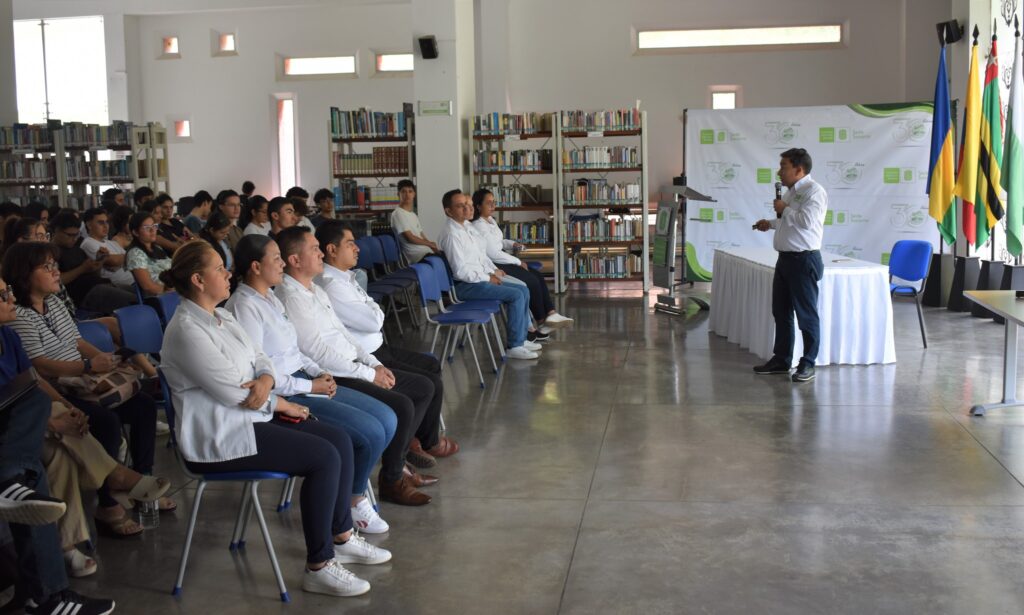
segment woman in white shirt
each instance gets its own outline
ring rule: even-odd
[[[260,195],[255,195],[249,199],[246,206],[246,210],[242,215],[248,217],[248,222],[244,229],[243,235],[259,234],[265,236],[269,234],[271,227],[268,210],[268,202],[266,198]]]
[[[546,281],[541,273],[527,269],[519,258],[505,251],[522,248],[522,244],[504,238],[504,234],[492,216],[495,208],[495,200],[492,192],[486,189],[479,189],[471,195],[475,213],[471,223],[486,250],[488,258],[502,271],[526,284],[530,292],[530,310],[542,333],[548,332],[542,326],[555,327],[571,323],[572,319],[559,314],[555,309]]]
[[[352,442],[342,429],[310,419],[309,409],[271,394],[276,380],[270,359],[258,350],[231,313],[215,306],[229,297],[230,275],[216,251],[207,242],[191,242],[176,251],[171,268],[161,275],[161,281],[181,294],[182,300],[165,332],[161,363],[179,416],[176,427],[179,450],[191,470],[198,473],[264,470],[284,472],[304,477],[300,499],[308,562],[302,585],[305,591],[343,596],[363,595],[371,586],[342,567],[342,563],[378,564],[390,560],[390,553],[367,543],[353,531],[348,499],[351,492],[353,461]]]

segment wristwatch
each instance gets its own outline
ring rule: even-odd
[[[92,363],[90,358],[84,358],[83,362],[84,364],[84,368],[83,373],[88,373],[92,371]]]

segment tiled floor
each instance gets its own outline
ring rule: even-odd
[[[997,411],[982,419],[966,416],[969,405],[999,397],[1002,327],[936,308],[926,312],[932,346],[923,350],[912,306],[896,305],[898,364],[887,366],[822,368],[815,382],[797,386],[782,378],[755,377],[749,369],[757,358],[708,332],[705,316],[684,321],[651,312],[636,292],[576,292],[565,299],[564,311],[576,319],[576,327],[558,333],[536,365],[508,363],[481,391],[459,357],[447,373],[447,424],[464,451],[440,464],[432,505],[416,509],[382,505],[392,533],[378,541],[394,552],[394,562],[380,567],[351,567],[374,585],[364,598],[339,599],[303,594],[300,587],[304,553],[298,512],[274,513],[279,484],[263,485],[263,503],[293,602],[281,605],[261,539],[253,523],[246,553],[234,555],[226,549],[239,495],[237,489],[212,488],[204,504],[183,598],[169,596],[194,487],[179,484],[180,511],[138,542],[99,541],[100,573],[73,586],[86,594],[114,596],[124,613],[311,613],[318,612],[508,614],[599,613],[1024,613],[1024,409]],[[176,477],[169,454],[161,449],[159,470]]]

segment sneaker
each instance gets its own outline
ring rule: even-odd
[[[303,580],[302,589],[307,592],[347,597],[362,595],[370,590],[370,583],[357,577],[334,560],[330,560],[323,568],[314,571],[306,569]]]
[[[0,482],[0,521],[28,525],[44,525],[55,522],[63,516],[66,510],[66,504],[62,501],[36,492],[24,484],[26,479],[23,474]]]
[[[114,611],[115,605],[114,600],[87,598],[67,589],[53,595],[45,603],[39,604],[29,598],[24,607],[24,612],[28,615],[66,615],[70,614],[81,615],[106,615]]]
[[[368,542],[357,533],[353,532],[349,540],[342,544],[334,543],[335,561],[342,564],[347,563],[352,564],[373,565],[385,563],[392,559],[391,552],[381,547],[376,546]]]
[[[527,340],[531,342],[538,342],[547,341],[550,337],[549,333],[542,332],[543,327],[535,331],[528,332],[527,336]]]
[[[556,312],[547,316],[544,321],[547,325],[551,326],[568,325],[573,323],[575,321],[573,319],[562,315]]]
[[[792,382],[806,382],[815,379],[815,369],[813,365],[800,363],[796,371],[792,374]]]
[[[368,499],[364,498],[355,506],[351,508],[351,513],[354,525],[360,532],[368,534],[383,534],[389,532],[389,526],[387,522],[383,520],[370,503]]]
[[[549,336],[554,330],[553,328],[546,325],[540,325],[537,329],[538,332],[544,335]]]
[[[784,362],[774,357],[765,364],[755,366],[753,370],[755,374],[762,375],[789,374],[790,370],[790,366]]]
[[[156,436],[159,437],[170,434],[170,429],[168,424],[162,421],[157,420],[156,425]]]
[[[538,359],[540,355],[533,351],[529,350],[524,346],[518,346],[508,350],[506,354],[507,358],[525,360]]]
[[[527,340],[525,340],[523,345],[526,349],[535,352],[539,351],[543,348],[541,344]]]

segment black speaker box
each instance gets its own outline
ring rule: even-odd
[[[432,35],[418,38],[418,41],[422,57],[425,59],[436,59],[438,56],[438,51],[436,37]]]

